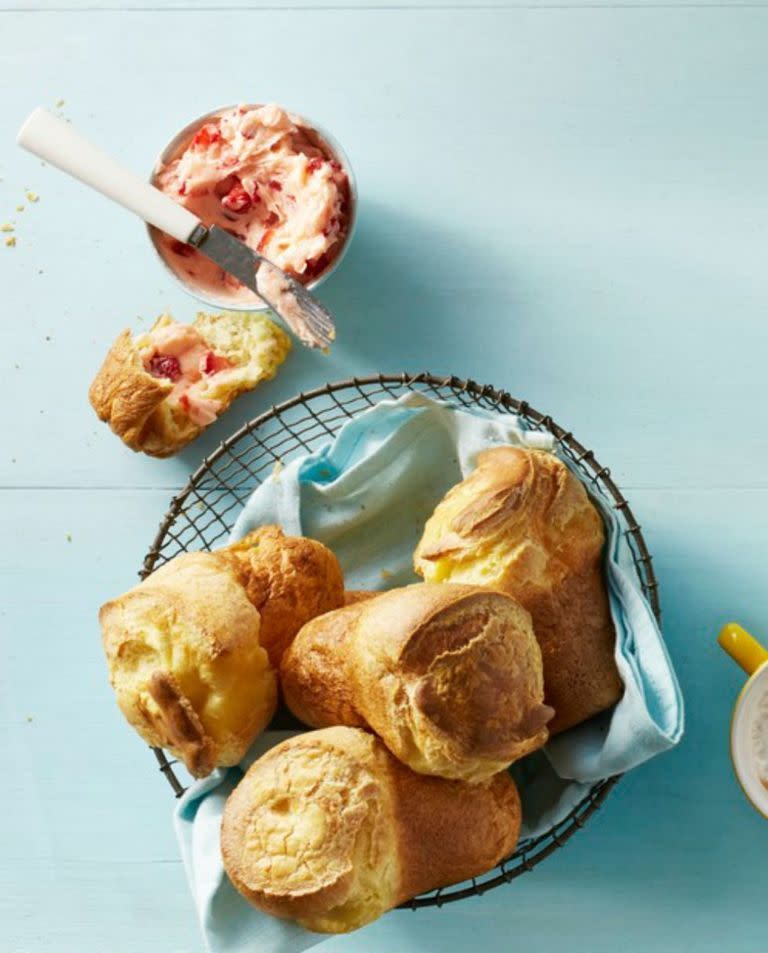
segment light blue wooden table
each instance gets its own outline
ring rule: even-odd
[[[99,603],[130,585],[168,501],[204,453],[244,420],[298,390],[350,375],[409,369],[461,374],[508,389],[567,425],[611,467],[646,529],[660,579],[666,636],[687,698],[688,734],[679,749],[628,776],[583,832],[532,874],[475,900],[432,912],[397,912],[355,936],[327,942],[323,950],[404,953],[480,950],[531,953],[765,953],[768,825],[746,805],[731,774],[727,750],[728,711],[742,679],[713,643],[719,623],[734,615],[759,632],[768,633],[768,451],[765,368],[768,345],[768,58],[768,9],[761,3],[409,3],[266,4],[210,0],[199,10],[187,1],[1,0],[0,221],[17,220],[16,248],[0,247],[3,388],[0,712],[0,952],[5,953],[200,953],[202,948],[170,825],[171,797],[147,750],[123,724],[107,687],[95,616]],[[146,171],[168,135],[203,110],[237,100],[277,100],[326,124],[346,147],[360,176],[360,229],[343,268],[324,291],[341,327],[332,356],[295,352],[277,379],[241,403],[198,444],[165,463],[134,456],[97,422],[86,401],[87,386],[108,344],[124,325],[139,327],[166,308],[188,320],[196,307],[159,270],[137,221],[13,147],[15,129],[32,106],[65,99],[64,115],[136,169]]]

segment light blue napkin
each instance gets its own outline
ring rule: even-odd
[[[293,460],[257,488],[238,518],[231,537],[236,540],[258,525],[277,522],[287,533],[308,535],[327,544],[339,557],[349,589],[385,589],[415,581],[411,558],[428,516],[447,490],[472,471],[478,451],[505,443],[553,450],[551,436],[525,429],[515,416],[482,411],[457,411],[415,393],[382,402],[345,424],[333,441],[319,451]],[[524,806],[523,840],[544,832],[568,814],[594,781],[626,771],[678,743],[683,731],[683,704],[678,684],[651,609],[643,596],[629,546],[613,509],[598,494],[593,494],[607,525],[606,572],[612,613],[617,633],[616,659],[626,690],[615,709],[569,731],[514,767]],[[324,937],[255,911],[233,890],[223,870],[219,848],[220,819],[226,797],[241,775],[235,768],[194,783],[178,804],[175,821],[185,865],[209,953],[296,953],[323,941]],[[241,767],[245,769],[262,752],[285,737],[285,733],[269,732],[259,738]]]

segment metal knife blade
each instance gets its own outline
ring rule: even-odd
[[[284,321],[302,343],[309,347],[326,349],[335,338],[335,324],[332,315],[299,281],[283,272],[261,255],[220,227],[214,226],[207,228],[201,224],[193,232],[188,242],[255,293]],[[259,282],[258,274],[262,267],[271,280]]]

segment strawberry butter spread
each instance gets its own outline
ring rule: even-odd
[[[207,120],[173,160],[155,170],[155,185],[198,216],[207,225],[219,225],[304,283],[309,282],[326,270],[344,245],[349,222],[349,184],[346,172],[319,134],[276,105],[256,107],[242,106],[227,110]],[[191,290],[245,304],[257,301],[256,295],[191,247],[160,233],[157,240],[164,260]]]
[[[221,402],[206,396],[212,376],[233,367],[227,359],[211,350],[195,327],[174,322],[150,332],[139,351],[145,370],[153,376],[170,380],[174,385],[168,397],[170,407],[178,405],[197,426],[205,427],[214,421],[222,407]]]

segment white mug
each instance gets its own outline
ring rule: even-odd
[[[768,820],[768,651],[752,636],[736,623],[729,623],[721,630],[718,640],[720,645],[743,669],[749,676],[735,703],[731,720],[730,745],[732,762],[736,776],[743,791],[756,810]]]

